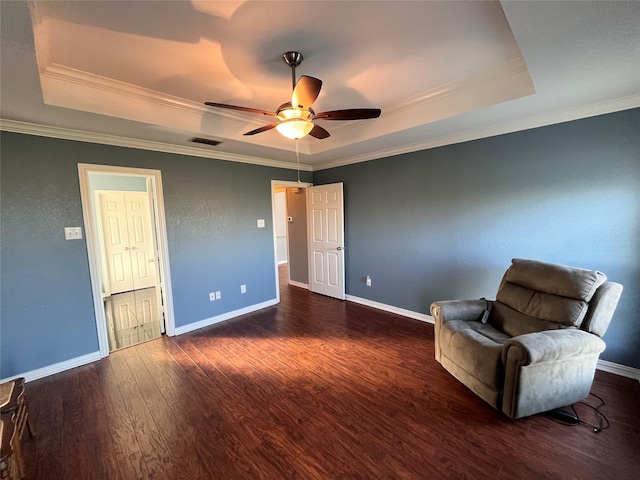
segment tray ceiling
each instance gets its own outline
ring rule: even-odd
[[[638,7],[631,2],[547,2],[299,2],[131,1],[39,2],[2,4],[2,118],[5,129],[23,129],[93,141],[289,167],[295,166],[294,143],[273,131],[247,137],[243,133],[271,122],[267,117],[205,107],[205,100],[273,111],[291,96],[291,74],[280,56],[287,50],[298,50],[306,57],[296,73],[322,78],[324,84],[314,110],[381,107],[379,119],[348,122],[315,121],[332,134],[325,141],[307,137],[299,142],[305,169],[324,168],[625,108],[638,105],[640,69],[630,58],[639,56]],[[187,143],[195,135],[223,142],[215,147]]]

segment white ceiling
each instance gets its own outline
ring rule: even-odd
[[[205,100],[273,111],[291,97],[291,73],[281,54],[295,49],[306,57],[296,73],[323,79],[322,91],[314,105],[315,112],[346,108],[382,108],[379,119],[345,122],[317,120],[332,136],[322,141],[308,136],[300,142],[302,168],[310,171],[640,106],[640,2],[491,2],[487,1],[263,2],[259,1],[73,1],[1,2],[1,127],[6,130],[295,168],[295,144],[273,130],[252,137],[242,133],[272,122],[268,117],[203,106]],[[223,142],[215,148],[188,142],[194,135]]]

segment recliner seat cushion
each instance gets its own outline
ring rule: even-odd
[[[443,353],[454,363],[481,382],[495,390],[501,391],[504,377],[504,371],[501,360],[502,346],[510,337],[489,325],[478,322],[470,322],[454,320],[443,323],[440,339]],[[456,356],[449,356],[454,352]]]

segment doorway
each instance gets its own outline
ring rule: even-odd
[[[159,337],[165,332],[161,293],[162,287],[156,266],[157,244],[147,178],[91,173],[90,184],[95,198],[97,240],[101,247],[102,291],[108,332],[109,350],[112,351]],[[139,181],[138,189],[126,191],[94,189],[96,185],[128,186],[133,179]]]
[[[111,351],[155,338],[164,333],[172,335],[175,329],[173,315],[161,176],[159,171],[153,170],[82,164],[78,164],[80,185],[97,330],[101,357],[107,356]]]
[[[306,189],[313,185],[310,183],[272,180],[272,196],[274,236],[275,273],[277,301],[280,301],[279,265],[287,266],[282,269],[286,274],[288,284],[303,288],[308,288],[307,226],[306,213]]]
[[[274,230],[275,273],[277,301],[280,302],[279,273],[279,232],[277,227],[280,213],[278,208],[279,202],[277,196],[284,188],[286,195],[285,203],[287,232],[287,266],[288,284],[308,289],[313,292],[333,297],[341,300],[345,299],[344,213],[343,184],[339,183],[314,186],[309,183],[280,181],[272,180],[272,210]]]

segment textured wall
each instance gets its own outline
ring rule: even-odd
[[[513,257],[530,258],[601,270],[612,280],[625,284],[625,291],[611,326],[605,337],[607,348],[601,358],[640,369],[640,110],[636,109],[588,119],[316,172],[313,177],[315,185],[343,181],[345,190],[346,270],[348,294],[427,314],[431,301],[461,298],[494,298],[501,277]],[[371,274],[374,286],[366,288],[363,278]]]
[[[1,132],[1,152],[0,285],[0,377],[6,377],[97,351],[98,345],[94,315],[85,241],[64,241],[64,226],[83,226],[77,167],[64,159],[58,169],[55,153],[51,151],[54,141]]]
[[[98,347],[85,241],[64,241],[63,227],[83,225],[77,167],[77,163],[94,163],[157,169],[162,171],[176,323],[178,327],[275,298],[273,232],[271,209],[271,179],[295,180],[295,171],[154,152],[2,132],[1,182],[2,236],[0,240],[1,269],[0,377],[5,378],[97,351]],[[208,291],[222,290],[222,300],[208,302]],[[266,220],[266,228],[258,229],[255,222],[259,217]],[[240,283],[247,284],[247,294],[240,295]],[[312,175],[305,173],[307,182]]]
[[[423,313],[434,299],[494,297],[500,277],[513,257],[535,258],[601,270],[625,285],[622,301],[609,331],[604,359],[640,369],[640,110],[629,111],[318,172],[313,175],[316,184],[344,181],[346,211],[347,293]],[[270,180],[294,180],[296,172],[244,164],[1,132],[0,343],[0,377],[7,377],[91,353],[98,349],[85,242],[64,240],[63,227],[83,225],[76,163],[109,164],[162,170],[177,327],[274,298],[275,292]],[[208,302],[208,291],[222,290],[222,301]],[[373,287],[366,287],[361,278],[368,274],[373,278]],[[256,229],[256,218],[266,219],[266,229]],[[240,296],[239,284],[247,283],[248,293]]]

